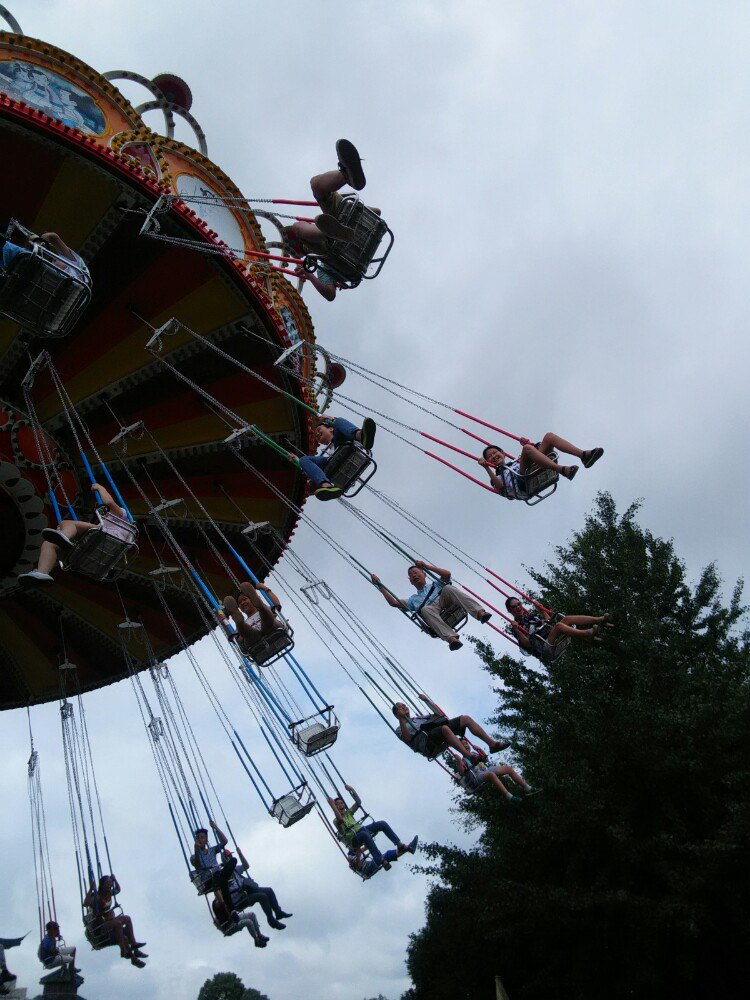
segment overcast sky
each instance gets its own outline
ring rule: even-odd
[[[26,32],[74,53],[100,71],[128,68],[149,77],[171,70],[188,80],[212,158],[248,196],[306,196],[309,175],[334,165],[334,141],[349,136],[365,156],[368,201],[381,207],[397,238],[382,276],[330,304],[305,291],[322,345],[535,440],[551,429],[584,447],[605,446],[605,459],[534,510],[493,497],[381,432],[377,484],[495,570],[525,584],[524,565],[539,566],[582,521],[598,489],[611,490],[621,508],[642,496],[642,522],[674,541],[692,576],[715,559],[729,588],[745,568],[748,476],[745,457],[747,418],[748,70],[750,15],[746,3],[478,2],[265,3],[230,0],[154,4],[139,0],[28,0],[9,4]],[[87,701],[110,844],[125,903],[152,958],[140,973],[109,951],[91,953],[80,930],[56,705],[33,710],[32,719],[42,764],[59,913],[68,942],[78,944],[88,1000],[189,1000],[216,971],[231,970],[275,1000],[357,1000],[381,993],[394,1000],[408,984],[404,963],[408,933],[422,925],[427,884],[403,863],[364,885],[352,876],[314,817],[286,832],[263,814],[181,657],[172,665],[256,879],[275,888],[294,917],[261,953],[244,938],[221,939],[185,876],[131,691],[125,683],[91,696]],[[389,819],[402,836],[472,843],[449,812],[454,794],[446,777],[392,740],[315,638],[298,626],[299,654],[344,718],[336,759],[375,817]],[[420,635],[303,526],[294,545],[340,591],[450,713],[491,714],[495,697],[468,646],[456,654]],[[25,712],[2,716],[0,789],[9,835],[0,859],[0,935],[20,934],[36,925],[25,772],[28,744]],[[404,562],[356,527],[337,504],[306,508],[399,592],[409,594]],[[426,429],[426,419],[350,376],[344,392]],[[206,640],[197,649],[238,722],[255,737]],[[451,563],[369,498],[357,502],[440,564]],[[39,976],[35,934],[9,958],[21,985],[31,985]]]

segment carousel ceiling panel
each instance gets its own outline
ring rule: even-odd
[[[229,428],[200,399],[144,349],[152,330],[175,318],[296,396],[302,396],[302,386],[272,367],[276,347],[289,344],[283,321],[263,289],[227,259],[139,236],[141,219],[131,212],[153,204],[159,192],[133,159],[101,152],[109,138],[88,139],[72,130],[56,133],[53,122],[0,102],[0,140],[3,144],[4,183],[0,191],[0,218],[15,218],[34,231],[54,231],[85,256],[94,282],[91,303],[68,335],[58,340],[22,339],[18,325],[0,320],[0,397],[22,411],[21,381],[28,368],[29,351],[48,350],[76,409],[86,421],[104,456],[112,455],[107,443],[120,429],[111,411],[124,426],[143,419],[209,513],[223,528],[261,580],[266,576],[265,564],[240,533],[248,520],[272,522],[285,544],[297,521],[291,506],[305,502],[304,479],[289,463],[264,445],[247,445],[243,452],[289,502],[281,501],[222,444]],[[138,552],[115,586],[58,570],[55,583],[42,591],[22,591],[8,575],[0,587],[0,709],[58,697],[58,665],[63,657],[60,635],[61,615],[68,656],[78,666],[83,690],[120,680],[125,669],[118,642],[123,613],[144,623],[159,656],[166,659],[182,648],[160,608],[149,572],[175,560],[153,525],[142,524]],[[310,429],[299,408],[182,331],[164,340],[164,357],[248,422],[288,439],[290,449],[311,450]],[[80,488],[76,499],[82,516],[89,515],[91,496],[76,444],[48,375],[38,376],[32,393],[44,429],[69,459]],[[167,520],[183,548],[219,594],[228,591],[226,572],[201,535],[204,512],[192,500],[187,510]],[[122,457],[151,498],[157,499],[138,458],[144,454],[157,491],[167,499],[184,495],[184,486],[147,439],[130,441]],[[167,581],[164,591],[184,635],[192,642],[207,631],[186,580]],[[166,228],[200,243],[210,238],[192,219],[173,212]],[[136,516],[149,511],[116,460],[111,470]],[[264,535],[257,543],[266,559],[278,559],[280,541]],[[38,469],[27,477],[43,500],[44,480]],[[217,190],[228,181],[217,168]],[[11,545],[0,523],[0,545]],[[210,173],[212,164],[201,157],[201,170]],[[216,486],[220,481],[237,507]],[[252,332],[238,332],[241,322]],[[46,507],[49,524],[56,520]]]

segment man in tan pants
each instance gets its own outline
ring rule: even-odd
[[[391,594],[382,584],[378,577],[372,573],[371,579],[381,592],[389,605],[419,616],[437,637],[447,642],[451,650],[461,649],[462,644],[455,630],[445,623],[440,614],[440,610],[457,605],[474,618],[484,624],[490,620],[491,614],[480,604],[462,590],[452,585],[450,571],[417,560],[408,570],[409,581],[417,592],[407,599],[400,599]],[[428,582],[427,571],[439,579],[433,579]]]

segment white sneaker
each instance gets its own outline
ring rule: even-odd
[[[63,545],[68,548],[72,548],[73,546],[71,539],[60,530],[47,527],[42,532],[42,536],[44,540],[48,541],[57,546]]]
[[[18,582],[22,584],[45,583],[53,583],[54,581],[53,577],[49,574],[41,572],[38,570],[33,570],[18,576]]]

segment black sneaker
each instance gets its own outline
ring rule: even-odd
[[[376,423],[371,417],[366,417],[363,422],[360,434],[360,444],[366,451],[370,452],[373,446],[376,432]]]
[[[490,612],[485,612],[480,615],[478,619],[481,624],[485,624],[489,622],[492,616]]]
[[[43,539],[50,542],[58,547],[61,546],[69,549],[74,547],[74,543],[60,530],[47,527],[43,529],[42,534]]]
[[[345,139],[341,139],[336,142],[336,149],[338,160],[338,165],[348,184],[355,190],[362,190],[366,184],[365,176],[363,171],[359,154],[353,143]]]
[[[463,643],[459,639],[454,639],[448,643],[450,651],[455,651],[463,647]]]
[[[604,449],[600,447],[582,452],[581,460],[583,467],[587,469],[592,467],[604,454]]]

